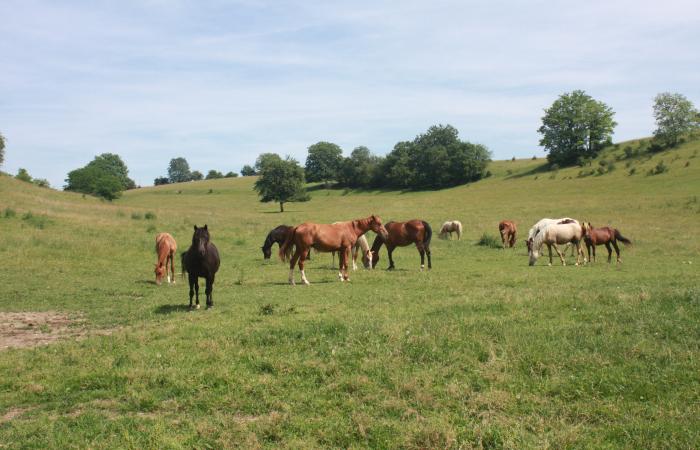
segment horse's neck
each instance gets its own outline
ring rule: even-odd
[[[361,248],[363,252],[367,252],[369,249],[369,245],[366,238],[364,236],[360,236],[357,242]]]
[[[384,243],[383,239],[382,239],[381,235],[377,235],[372,245],[371,250],[371,251],[375,252],[379,251],[379,250]]]
[[[275,239],[272,232],[270,232],[267,236],[265,241],[263,245],[263,248],[268,248],[272,246],[273,242],[275,242]],[[284,240],[283,238],[282,241]]]
[[[161,245],[158,250],[158,263],[159,267],[164,265],[170,253],[170,249],[169,246],[165,245]]]
[[[352,227],[356,237],[359,237],[365,234],[370,228],[368,219],[362,219],[358,220],[355,220],[350,223],[352,223]]]

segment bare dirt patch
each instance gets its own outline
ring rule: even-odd
[[[61,339],[85,337],[87,333],[83,318],[57,312],[0,312],[0,351],[10,348],[27,348],[49,344]],[[110,330],[101,330],[93,334],[109,334]]]

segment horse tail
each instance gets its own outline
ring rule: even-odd
[[[630,240],[621,235],[621,234],[618,229],[614,229],[614,233],[615,239],[620,241],[624,243],[626,245],[631,245],[632,243]]]
[[[294,249],[293,241],[296,231],[296,227],[293,227],[288,233],[284,241],[280,247],[278,254],[280,259],[285,262],[290,260]]]
[[[184,279],[184,277],[186,272],[188,271],[186,263],[186,256],[187,252],[182,252],[181,255],[181,274]]]
[[[425,229],[425,233],[424,244],[429,247],[431,241],[432,235],[433,234],[432,229],[428,222],[424,221],[422,221],[422,223]]]

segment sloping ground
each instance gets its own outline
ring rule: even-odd
[[[315,190],[309,203],[289,204],[282,215],[275,204],[258,203],[250,178],[207,181],[135,190],[114,203],[41,189],[0,175],[0,280],[3,314],[49,313],[81,318],[87,332],[122,326],[111,335],[63,340],[48,346],[0,351],[0,443],[9,447],[253,447],[562,448],[567,447],[698,448],[700,300],[697,284],[700,246],[695,230],[700,211],[700,143],[693,142],[673,151],[618,160],[635,141],[608,150],[599,158],[615,164],[614,171],[597,176],[599,163],[551,172],[538,170],[543,160],[494,161],[489,179],[448,190],[410,193]],[[308,266],[311,288],[286,286],[288,268],[278,261],[263,262],[259,248],[268,230],[279,223],[327,222],[365,216],[374,213],[386,220],[427,219],[436,229],[444,219],[461,219],[466,229],[463,241],[432,241],[434,271],[420,273],[415,248],[398,249],[394,254],[398,270],[357,271],[349,284],[338,283],[328,255],[318,255]],[[587,267],[529,266],[521,239],[514,250],[503,251],[474,245],[483,232],[496,236],[499,219],[515,219],[523,235],[531,223],[542,217],[570,216],[620,228],[635,244],[623,250],[623,265],[599,263]],[[194,224],[208,224],[223,261],[214,289],[215,310],[188,313],[186,281],[158,287],[153,282],[155,232],[171,231],[183,251],[188,245]],[[647,176],[662,159],[669,171]]]

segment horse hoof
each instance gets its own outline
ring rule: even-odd
[[[195,307],[195,309],[199,310],[200,309],[200,305],[198,303]]]
[[[206,308],[208,310],[213,308],[213,305],[207,305]]]
[[[552,266],[552,263],[548,263],[548,266]]]
[[[305,280],[303,282],[304,285],[309,286],[310,284],[311,283]]]

